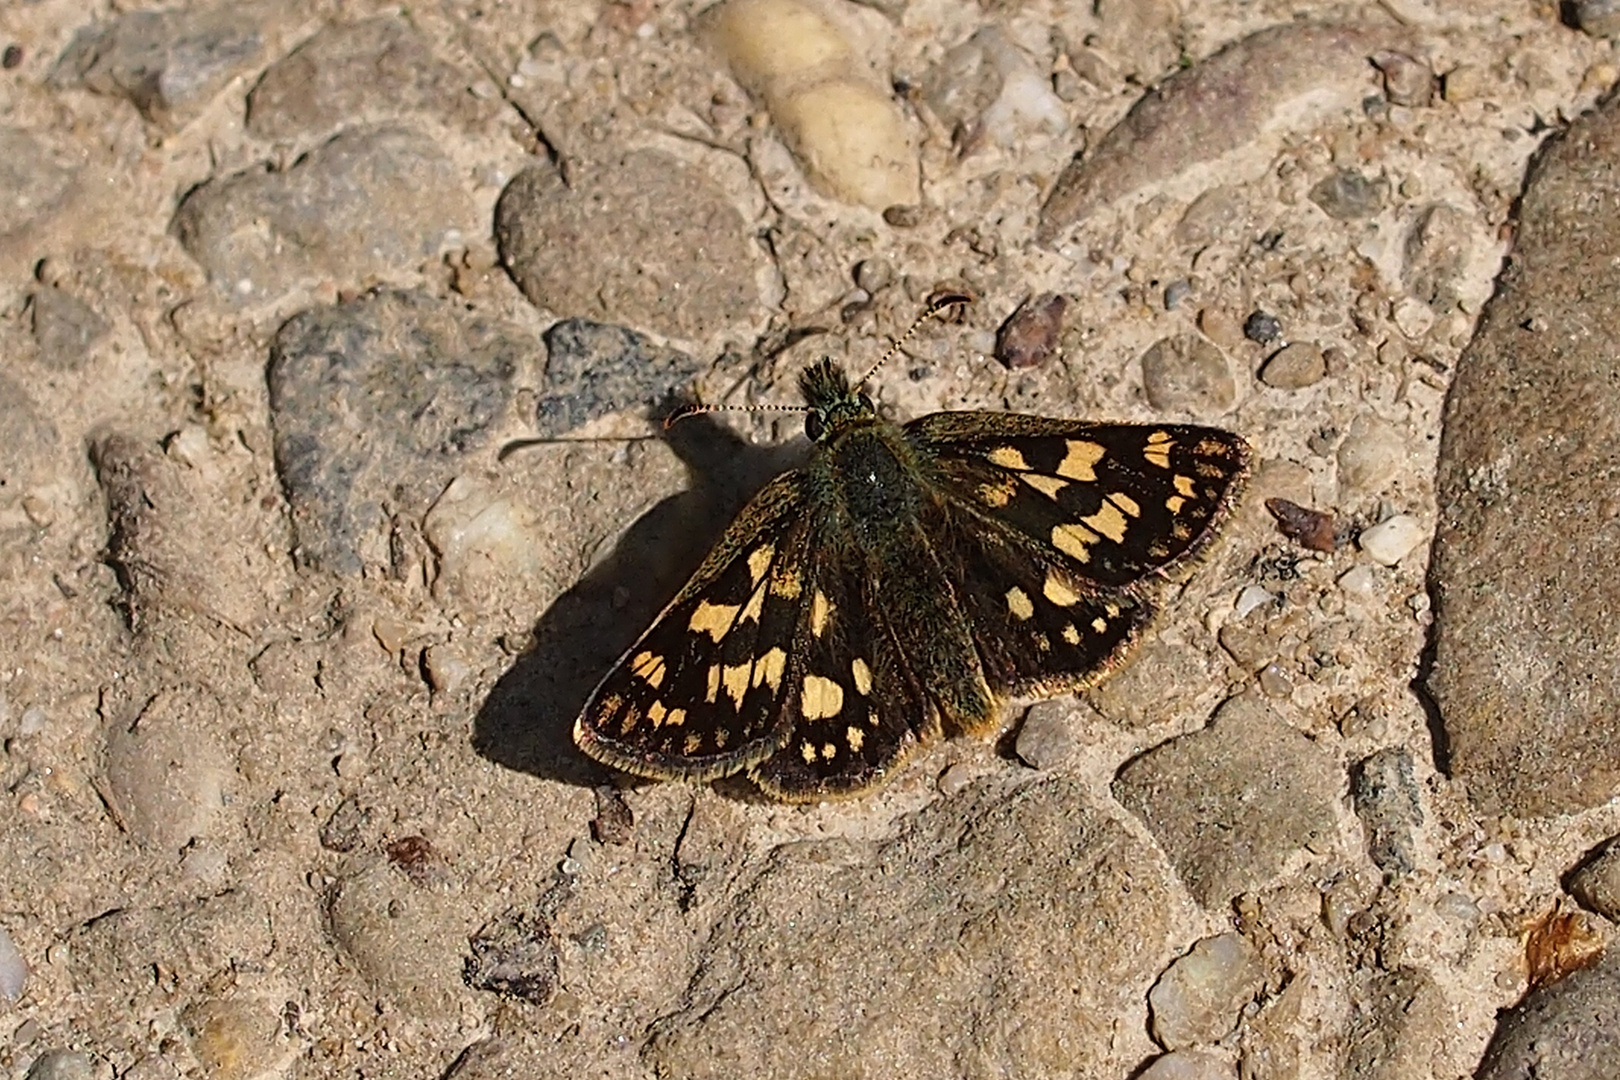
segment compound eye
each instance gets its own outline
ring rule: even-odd
[[[813,442],[819,440],[825,429],[825,424],[821,414],[813,411],[806,414],[805,427],[805,432],[808,439]]]

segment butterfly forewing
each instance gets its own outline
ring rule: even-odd
[[[781,704],[790,687],[795,629],[806,617],[805,565],[810,531],[796,474],[788,474],[766,487],[732,524],[698,572],[596,689],[576,724],[575,741],[593,757],[626,772],[656,778],[706,779],[732,774],[767,757],[783,744],[790,731]]]
[[[1209,539],[1247,470],[1248,447],[1240,438],[1222,430],[1188,425],[1114,425],[1006,414],[961,412],[931,414],[907,425],[905,431],[932,460],[935,479],[953,497],[979,509],[1045,547],[1083,581],[1115,588],[1129,585],[1192,554]]]

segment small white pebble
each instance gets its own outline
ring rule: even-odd
[[[48,723],[48,717],[44,710],[36,706],[29,706],[20,717],[18,734],[25,737],[34,735],[44,730]]]
[[[1376,573],[1371,566],[1365,563],[1357,563],[1338,578],[1337,583],[1343,592],[1362,598],[1370,597],[1374,592],[1377,582]]]
[[[1242,619],[1246,617],[1255,610],[1267,604],[1274,603],[1276,598],[1272,593],[1258,585],[1251,584],[1245,587],[1239,594],[1234,603],[1234,612],[1237,618]]]
[[[1364,531],[1359,538],[1360,548],[1376,561],[1386,566],[1395,566],[1427,539],[1428,532],[1418,519],[1410,515],[1396,515]]]

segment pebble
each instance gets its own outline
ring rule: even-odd
[[[1201,332],[1222,350],[1233,350],[1243,344],[1244,338],[1243,328],[1233,316],[1218,308],[1206,307],[1199,310],[1198,325]]]
[[[1378,751],[1357,763],[1350,772],[1352,805],[1366,832],[1368,855],[1381,870],[1394,876],[1410,873],[1416,864],[1416,832],[1424,822],[1418,787],[1413,774],[1413,757],[1405,748],[1389,748]]]
[[[79,29],[51,73],[49,81],[54,88],[78,84],[97,93],[127,98],[148,121],[175,132],[200,113],[233,79],[260,65],[265,43],[256,21],[268,13],[222,5],[193,10],[182,8],[160,11],[135,11]]]
[[[96,1061],[86,1052],[52,1049],[40,1054],[28,1069],[25,1080],[105,1080],[111,1076],[111,1070],[97,1067]]]
[[[547,352],[545,376],[534,419],[537,433],[542,438],[561,436],[593,419],[618,411],[643,410],[662,400],[672,387],[682,386],[695,376],[699,365],[689,354],[656,344],[630,328],[582,319],[566,319],[551,326],[543,336]]]
[[[1386,97],[1392,104],[1410,107],[1425,107],[1432,103],[1437,79],[1427,63],[1404,52],[1390,50],[1373,54],[1372,60],[1383,76]]]
[[[1357,597],[1365,599],[1373,595],[1377,584],[1377,574],[1367,563],[1358,563],[1337,578],[1337,583],[1341,590]]]
[[[1236,401],[1236,385],[1226,358],[1214,344],[1199,336],[1185,334],[1162,339],[1147,350],[1141,358],[1143,385],[1148,401],[1156,409],[1166,412],[1188,412],[1204,416],[1219,415],[1229,410]]]
[[[1583,32],[1595,37],[1611,37],[1620,36],[1620,0],[1577,0],[1574,6],[1574,13],[1577,24]]]
[[[995,338],[995,355],[1010,371],[1042,366],[1056,355],[1069,300],[1061,294],[1043,293],[1024,301],[1000,328]]]
[[[0,237],[21,233],[31,225],[49,217],[64,203],[73,187],[78,172],[73,163],[34,133],[12,127],[0,126],[0,189],[8,193],[0,202]]]
[[[1281,700],[1289,699],[1293,691],[1293,683],[1281,665],[1274,662],[1268,664],[1258,672],[1257,682],[1262,692],[1268,697]]]
[[[1392,425],[1370,414],[1362,414],[1355,419],[1337,451],[1338,480],[1341,490],[1365,495],[1378,493],[1395,475],[1406,455],[1404,442],[1399,431]]]
[[[1318,383],[1326,376],[1327,368],[1324,353],[1318,345],[1308,342],[1294,342],[1284,347],[1272,356],[1259,371],[1261,382],[1275,388],[1293,390],[1302,389]]]
[[[1261,345],[1266,345],[1281,338],[1282,328],[1280,321],[1273,315],[1262,310],[1255,310],[1246,319],[1243,326],[1244,337]]]
[[[417,887],[385,861],[377,860],[359,868],[336,886],[329,910],[332,939],[350,957],[373,990],[395,1006],[423,1021],[457,1015],[468,994],[460,979],[467,931],[460,902],[444,891]]]
[[[399,125],[345,130],[282,171],[252,170],[204,183],[185,196],[171,226],[181,245],[203,268],[220,293],[234,304],[272,302],[292,290],[325,280],[350,289],[415,271],[425,258],[436,255],[457,236],[476,233],[477,214],[463,184],[462,169],[428,135]]]
[[[1251,584],[1244,587],[1240,592],[1234,603],[1234,614],[1240,620],[1245,618],[1254,611],[1269,604],[1275,603],[1276,597],[1262,586]]]
[[[1136,1080],[1231,1080],[1234,1074],[1232,1066],[1218,1057],[1204,1052],[1191,1050],[1179,1050],[1157,1057],[1141,1072],[1133,1074]]]
[[[937,789],[947,797],[959,794],[970,786],[978,775],[976,770],[964,762],[955,762],[942,771],[936,782]]]
[[[1598,853],[1580,866],[1569,878],[1569,892],[1582,906],[1613,922],[1620,922],[1620,838],[1612,838]]]
[[[538,913],[517,909],[512,909],[483,926],[469,941],[470,954],[463,969],[463,978],[470,987],[525,1001],[532,1005],[544,1005],[556,991],[558,976],[558,956],[551,927]]]
[[[1385,566],[1395,566],[1429,537],[1429,530],[1416,518],[1410,515],[1396,515],[1363,531],[1358,540],[1359,547],[1377,562]]]
[[[29,299],[31,330],[39,351],[39,359],[46,367],[59,372],[75,371],[83,366],[92,347],[110,332],[110,324],[88,304],[65,290],[46,286],[34,292]]]
[[[519,172],[502,192],[495,209],[495,235],[501,259],[529,302],[560,317],[621,321],[642,330],[682,339],[702,338],[747,318],[758,305],[758,249],[732,199],[705,173],[658,149],[635,149],[601,161],[583,159],[570,166],[567,178],[551,163],[536,164]],[[580,259],[581,245],[589,247],[591,258]]]
[[[424,651],[423,665],[429,684],[436,693],[454,694],[465,685],[472,673],[472,668],[459,648],[454,644],[444,643],[430,646]]]
[[[1013,746],[1017,756],[1032,768],[1044,770],[1061,766],[1073,757],[1079,745],[1070,714],[1070,707],[1062,701],[1039,702],[1028,709]]]
[[[701,31],[743,85],[766,107],[810,182],[825,195],[876,209],[919,202],[920,167],[915,143],[902,113],[888,91],[870,82],[838,27],[809,5],[793,0],[727,0],[705,11],[699,23]]]
[[[183,690],[165,690],[148,702],[138,715],[115,723],[108,738],[105,767],[106,794],[122,825],[141,843],[159,850],[178,852],[195,838],[209,835],[219,828],[234,770],[219,736],[230,724],[217,700],[209,694]]]
[[[1148,993],[1153,1037],[1162,1045],[1171,1050],[1220,1040],[1237,1026],[1241,1008],[1250,1001],[1262,984],[1262,973],[1255,948],[1237,933],[1225,933],[1199,941],[1190,952],[1173,962]]]
[[[984,27],[946,53],[922,80],[922,91],[937,119],[954,134],[957,156],[965,157],[986,143],[1006,148],[1034,133],[1061,134],[1068,126],[1067,112],[1048,79],[1044,78],[998,25]]]
[[[1343,221],[1353,221],[1372,217],[1382,209],[1388,189],[1387,182],[1380,179],[1371,179],[1354,170],[1340,169],[1324,178],[1312,187],[1309,194],[1310,199],[1332,218]]]
[[[1442,80],[1442,93],[1448,103],[1459,104],[1484,98],[1494,91],[1497,83],[1485,66],[1476,64],[1462,63],[1445,73]],[[1620,4],[1613,0],[1601,0],[1601,2],[1615,5],[1616,12],[1620,12]]]
[[[0,1000],[14,1002],[21,998],[26,989],[29,971],[27,963],[4,927],[0,925]]]
[[[1396,303],[1392,316],[1394,323],[1404,336],[1414,341],[1426,335],[1435,323],[1435,311],[1426,303],[1413,297],[1405,297]]]
[[[287,1051],[280,1036],[281,1020],[279,1013],[267,1007],[264,1002],[250,998],[234,997],[206,1000],[188,1007],[181,1014],[181,1022],[190,1037],[192,1051],[212,1080],[243,1080],[266,1075]]]

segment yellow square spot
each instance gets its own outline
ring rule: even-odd
[[[864,742],[865,735],[862,730],[853,726],[846,728],[846,740],[852,752],[856,754],[860,752]]]
[[[1195,495],[1196,488],[1194,478],[1179,474],[1173,478],[1173,484],[1178,494],[1189,498]]]
[[[800,576],[796,570],[788,569],[781,569],[777,574],[773,574],[771,580],[769,588],[772,595],[788,599],[795,599],[800,595],[802,584]]]
[[[1028,620],[1034,613],[1034,607],[1031,599],[1020,587],[1014,586],[1007,591],[1005,598],[1009,611],[1019,621]]]
[[[1020,451],[1010,446],[999,446],[989,452],[986,456],[991,463],[1004,468],[1020,471],[1029,471],[1029,466]]]
[[[1011,501],[1015,483],[1009,479],[1005,482],[981,484],[977,490],[981,499],[986,505],[998,509],[1004,507]]]
[[[827,719],[839,714],[843,704],[843,689],[837,682],[822,676],[810,675],[805,677],[801,691],[801,712],[807,720]]]
[[[1067,486],[1069,482],[1061,478],[1040,473],[1026,473],[1022,477],[1025,483],[1050,498],[1056,499],[1059,493]]]
[[[738,622],[751,621],[758,622],[762,612],[766,592],[766,588],[763,584],[757,586],[754,592],[738,617]]]
[[[754,666],[752,682],[755,687],[765,682],[773,693],[779,689],[786,662],[786,653],[781,647],[773,647],[760,657]]]
[[[1079,595],[1057,578],[1049,574],[1046,578],[1043,587],[1043,595],[1054,604],[1061,607],[1068,607],[1073,605],[1080,599]]]
[[[1073,645],[1079,644],[1080,636],[1076,627],[1072,624],[1066,624],[1061,632],[1064,639],[1068,644]]]
[[[1104,503],[1096,513],[1080,519],[1102,536],[1105,536],[1116,543],[1122,541],[1128,527],[1128,522],[1120,510],[1111,503]]]
[[[716,701],[721,681],[722,671],[720,665],[714,665],[709,668],[707,679],[707,687],[705,701],[712,704]]]
[[[748,687],[752,668],[752,664],[744,663],[739,665],[723,667],[722,681],[734,704],[734,708],[740,708],[744,696]]]
[[[642,651],[633,658],[630,664],[630,671],[656,689],[661,685],[666,673],[666,666],[663,658],[648,651]]]
[[[774,545],[767,544],[755,549],[747,558],[747,563],[752,583],[758,585],[768,569],[774,554]]]
[[[1139,517],[1141,513],[1140,504],[1123,492],[1113,492],[1107,498],[1128,516]]]
[[[707,632],[715,642],[720,641],[731,627],[741,605],[725,605],[715,604],[708,601],[700,601],[689,620],[689,629],[695,632]]]
[[[1065,457],[1056,470],[1058,475],[1083,482],[1091,482],[1096,480],[1094,467],[1106,454],[1105,448],[1100,444],[1087,440],[1067,440]]]
[[[1173,515],[1178,513],[1187,500],[1178,495],[1174,495],[1167,498],[1165,504],[1167,510]]]
[[[864,697],[870,694],[872,683],[872,673],[870,668],[864,660],[858,657],[852,660],[851,668],[852,676],[857,691]]]
[[[1089,546],[1099,539],[1097,535],[1075,524],[1063,524],[1053,528],[1051,540],[1054,546],[1082,563],[1089,562]]]
[[[655,729],[661,727],[668,712],[662,702],[656,701],[647,709],[647,716],[651,721]]]

